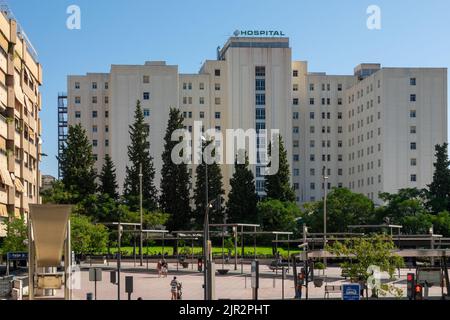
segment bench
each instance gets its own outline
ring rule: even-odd
[[[342,294],[342,286],[336,285],[326,285],[325,288],[325,293],[324,298],[328,298],[329,300],[329,295],[332,294]]]

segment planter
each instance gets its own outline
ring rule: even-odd
[[[224,275],[228,274],[229,270],[227,269],[219,269],[216,271],[220,274],[218,275]]]
[[[324,282],[324,279],[322,278],[315,278],[313,281],[315,287],[318,288],[322,287]]]

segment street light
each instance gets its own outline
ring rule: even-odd
[[[139,177],[140,191],[140,243],[139,247],[140,259],[140,266],[143,266],[143,218],[143,191],[142,193],[143,185],[143,179],[142,166],[142,162],[140,165]]]
[[[208,287],[207,265],[209,253],[208,255],[208,249],[209,227],[209,207],[210,205],[208,195],[209,191],[208,182],[208,163],[204,160],[203,155],[203,149],[202,151],[202,159],[205,163],[205,200],[206,208],[205,206],[204,229],[204,241],[203,245],[204,265],[204,300],[209,300]],[[202,135],[201,137],[202,143],[206,145],[207,139]]]
[[[326,170],[326,166],[324,166],[323,169],[324,190],[324,202],[323,206],[324,214],[324,242],[323,249],[325,252],[325,247],[327,243],[327,203],[328,183],[328,178]],[[326,257],[325,259],[324,257],[324,262],[326,268],[327,262]]]

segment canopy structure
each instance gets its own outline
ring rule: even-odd
[[[35,289],[43,290],[50,289],[60,289],[64,283],[64,295],[66,299],[71,300],[71,271],[70,224],[70,214],[73,206],[68,205],[30,205],[30,209],[28,221],[29,265],[29,292],[30,300],[35,299]],[[56,272],[57,268],[61,267],[63,254],[64,254],[64,272]]]

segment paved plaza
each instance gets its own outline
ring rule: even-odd
[[[170,289],[170,283],[174,276],[183,283],[183,300],[203,300],[203,273],[193,271],[190,264],[189,269],[183,270],[179,265],[179,272],[176,271],[176,264],[169,264],[169,274],[167,278],[159,278],[154,265],[147,272],[146,265],[134,268],[134,263],[123,263],[121,275],[121,299],[125,300],[129,298],[125,291],[125,276],[134,276],[134,292],[131,297],[134,301],[139,297],[145,300],[170,300],[171,296]],[[252,298],[250,271],[250,265],[243,265],[244,274],[240,274],[242,265],[238,265],[238,270],[234,271],[234,265],[229,265],[230,273],[225,276],[216,275],[216,299],[229,299],[236,300]],[[281,272],[276,273],[269,270],[267,266],[261,266],[261,271],[259,298],[263,300],[283,299],[283,283]],[[102,281],[97,283],[97,300],[117,300],[117,286],[110,283],[110,271],[116,267],[112,263],[102,272]],[[78,300],[86,300],[87,293],[94,293],[94,282],[89,281],[88,265],[82,265],[80,288],[73,291],[73,299]],[[331,285],[340,285],[349,282],[340,276],[341,268],[328,268],[326,274],[326,284]],[[292,299],[294,295],[294,283],[291,270],[287,275],[284,281],[284,299]],[[411,270],[403,269],[396,281],[388,282],[403,290],[406,295],[406,274]],[[309,299],[324,299],[324,286],[315,289],[313,282],[309,284]],[[440,297],[441,289],[433,286],[430,290],[430,297]],[[340,294],[331,294],[330,298],[340,299]],[[383,282],[387,281],[387,275],[383,275]],[[94,268],[100,265],[93,265]],[[221,268],[220,264],[217,268]]]

